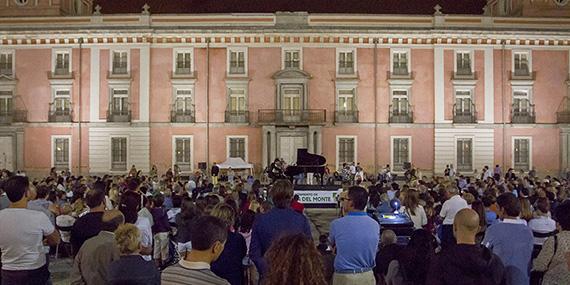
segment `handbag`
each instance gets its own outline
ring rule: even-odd
[[[553,255],[549,262],[545,271],[531,271],[530,278],[530,285],[540,285],[542,284],[545,273],[548,271],[551,264],[557,251],[558,243],[557,235],[554,235],[554,239],[555,241],[554,246],[554,250]]]

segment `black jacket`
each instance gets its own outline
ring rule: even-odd
[[[498,256],[494,254],[488,249],[480,245],[471,245],[462,244],[455,245],[445,250],[436,257],[429,272],[426,284],[434,285],[443,284],[458,285],[462,284],[467,285],[480,285],[503,284],[504,280],[504,267]]]

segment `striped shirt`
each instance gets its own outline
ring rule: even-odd
[[[190,262],[182,259],[178,264],[169,267],[162,272],[161,279],[161,284],[166,285],[230,285],[228,281],[217,276],[210,270],[210,265],[202,262]]]

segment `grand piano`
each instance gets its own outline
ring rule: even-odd
[[[304,173],[306,178],[308,173],[318,174],[317,177],[319,177],[321,186],[323,183],[323,177],[325,172],[326,164],[326,158],[323,156],[309,153],[306,148],[297,149],[297,162],[293,165],[288,166],[285,171],[285,175],[291,179],[295,176],[299,174]]]

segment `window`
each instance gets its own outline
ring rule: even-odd
[[[516,113],[526,113],[530,112],[531,106],[529,92],[529,90],[514,90],[513,93],[513,112]]]
[[[473,109],[472,97],[471,92],[470,90],[456,90],[455,97],[455,109],[456,115],[463,116],[461,115],[465,115],[469,116],[472,115]]]
[[[530,138],[513,138],[513,163],[515,170],[529,171],[531,167],[531,142]]]
[[[190,115],[193,113],[194,109],[192,97],[192,89],[176,89],[175,109],[177,114],[180,115]]]
[[[236,114],[247,110],[246,101],[246,93],[245,89],[241,88],[229,88],[229,111]]]
[[[192,171],[192,137],[174,137],[174,163],[179,167],[181,171]]]
[[[70,52],[68,51],[56,51],[54,57],[54,74],[57,75],[65,75],[70,73]]]
[[[178,51],[176,52],[175,53],[175,74],[191,74],[192,72],[192,52],[190,51]]]
[[[473,147],[471,138],[458,138],[456,146],[457,148],[457,170],[463,172],[469,172],[473,171],[472,158],[473,152],[472,147]]]
[[[393,51],[392,56],[392,71],[394,75],[408,75],[409,73],[409,53],[406,51]]]
[[[245,161],[247,161],[247,137],[228,137],[228,141],[227,145],[228,149],[228,157],[237,158],[241,158]]]
[[[13,71],[13,53],[11,52],[4,52],[0,53],[0,75],[9,76],[9,77],[13,76],[14,72]]]
[[[461,52],[457,52],[456,55],[456,74],[461,75],[471,75],[472,73],[472,65],[471,52],[467,52],[463,51]]]
[[[297,49],[293,50],[284,50],[284,56],[283,54],[284,61],[283,65],[284,69],[291,68],[297,69],[301,69],[301,51],[300,49]]]
[[[530,65],[530,53],[528,52],[514,52],[513,55],[514,59],[513,60],[514,67],[513,65],[514,75],[517,76],[525,76],[530,75],[531,68]]]
[[[127,137],[111,137],[111,170],[116,171],[127,171]]]
[[[229,52],[229,65],[228,63],[229,68],[228,72],[229,74],[244,75],[246,74],[246,49],[230,49]]]
[[[128,74],[128,52],[126,51],[113,51],[112,54],[112,74]]]
[[[54,101],[52,107],[52,109],[56,115],[69,115],[70,113],[71,108],[70,99],[70,90],[56,90],[54,96]]]
[[[411,137],[392,137],[392,166],[394,171],[404,171],[405,162],[406,163],[410,162],[411,150],[410,145]]]
[[[344,163],[351,163],[356,162],[356,137],[337,137],[337,169]]]
[[[409,114],[409,108],[410,108],[409,104],[408,91],[406,90],[393,90],[392,93],[392,114],[395,115],[405,115]]]
[[[70,137],[62,137],[58,136],[52,138],[52,166],[59,170],[65,170],[70,168]]]
[[[354,99],[355,89],[342,89],[338,90],[338,111],[347,113],[355,110],[355,103]]]
[[[12,114],[12,91],[0,91],[0,116],[8,116]]]
[[[128,89],[112,89],[112,104],[111,108],[114,115],[127,115],[129,110],[129,104],[128,100],[129,98],[129,94]]]
[[[348,51],[339,51],[338,54],[338,74],[342,74],[345,75],[350,74],[354,74],[355,72],[355,52],[354,50],[350,50]]]

